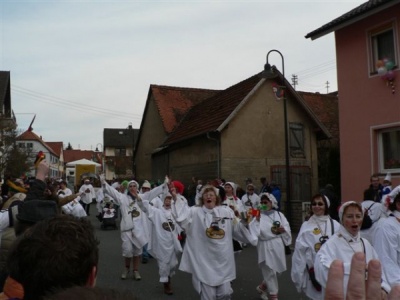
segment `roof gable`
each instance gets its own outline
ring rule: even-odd
[[[176,129],[169,135],[164,143],[166,145],[213,131],[216,131],[238,106],[243,100],[257,84],[260,80],[259,73],[249,78],[232,86],[210,98],[207,99],[196,105],[187,113],[182,121]]]
[[[156,85],[151,85],[150,90],[153,97],[163,125],[164,129],[167,134],[171,133],[188,111],[190,108],[215,95],[221,91],[217,90],[176,87]]]
[[[47,143],[43,141],[41,137],[40,137],[32,131],[28,130],[27,130],[24,132],[15,139],[18,141],[34,141],[39,143],[45,147],[49,152],[50,153],[57,157],[61,156],[55,152]]]
[[[315,30],[307,34],[304,38],[310,38],[313,40],[323,36],[337,30],[345,27],[369,16],[375,14],[400,2],[400,0],[371,0],[362,4],[348,12],[335,19]]]
[[[103,132],[104,148],[109,147],[133,147],[133,144],[137,137],[139,129],[133,129],[128,127],[128,128],[119,129],[111,128],[105,128]]]
[[[222,131],[234,116],[241,108],[251,92],[257,89],[265,80],[260,78],[260,73],[250,77],[245,80],[234,85],[212,97],[205,100],[192,108],[185,116],[179,125],[166,139],[162,146],[171,144],[214,131]],[[302,98],[285,79],[286,92],[292,96],[295,101],[299,104],[314,123],[321,139],[331,137],[330,133],[314,112]],[[283,76],[277,69],[278,80],[282,80]]]
[[[318,93],[302,92],[298,92],[302,97],[309,107],[310,107],[317,117],[324,125],[329,131],[334,141],[339,141],[339,119],[338,98],[337,93],[323,94]]]
[[[90,160],[93,158],[94,152],[95,151],[87,150],[64,150],[63,152],[64,158],[64,162],[66,163],[79,160],[82,159],[86,159]]]
[[[52,149],[53,149],[53,150],[59,157],[61,154],[61,152],[63,148],[63,142],[46,142],[47,145]]]

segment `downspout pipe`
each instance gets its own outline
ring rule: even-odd
[[[216,142],[217,146],[217,178],[221,178],[221,164],[220,160],[221,154],[220,137],[220,135],[218,131],[214,131],[218,134],[218,138],[214,138],[209,134],[212,132],[207,132],[207,137],[208,139]]]

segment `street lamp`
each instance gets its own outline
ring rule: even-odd
[[[289,221],[291,220],[291,189],[290,170],[289,147],[288,125],[287,116],[287,105],[286,101],[287,101],[285,93],[283,93],[284,118],[284,123],[285,145],[285,157],[286,179],[286,186],[287,214]],[[270,53],[274,52],[278,53],[281,57],[282,63],[282,84],[281,88],[284,90],[286,86],[285,83],[284,57],[280,51],[273,49],[268,52],[266,56],[266,63],[264,67],[264,71],[263,71],[261,76],[264,78],[274,78],[278,76],[276,72],[276,67],[269,64],[268,60]]]
[[[105,173],[104,166],[104,157],[105,157],[104,153],[104,149],[103,144],[99,143],[96,146],[95,152],[100,152],[98,146],[99,145],[101,145],[102,150],[101,161],[102,169],[102,173]]]

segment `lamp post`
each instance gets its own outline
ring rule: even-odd
[[[285,149],[285,158],[286,180],[286,211],[289,221],[291,220],[291,188],[290,169],[289,146],[288,126],[287,115],[287,101],[285,93],[283,93],[284,120]],[[273,49],[268,52],[266,56],[266,63],[264,67],[264,71],[262,73],[262,78],[273,78],[279,76],[276,72],[276,67],[269,64],[268,60],[270,53],[274,52],[278,53],[281,57],[282,63],[282,84],[281,88],[284,90],[286,86],[285,83],[284,57],[280,51]]]
[[[99,143],[96,146],[95,152],[100,152],[98,146],[99,145],[101,145],[102,151],[101,159],[102,173],[105,173],[104,166],[104,159],[105,155],[104,154],[104,149],[103,144]]]

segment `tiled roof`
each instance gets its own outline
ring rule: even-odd
[[[301,92],[297,92],[302,96],[304,100],[307,104],[312,110],[320,121],[322,122],[332,135],[332,139],[337,142],[339,141],[339,121],[338,98],[337,93],[323,94],[317,93]]]
[[[136,140],[138,133],[139,129],[133,129],[128,127],[128,128],[119,129],[111,128],[105,128],[103,132],[103,135],[104,147],[132,147]]]
[[[171,133],[173,130],[190,108],[206,99],[215,95],[220,91],[215,90],[192,88],[175,87],[156,85],[151,85],[150,90],[152,94],[166,133],[167,134]]]
[[[90,150],[65,150],[63,151],[64,157],[64,163],[67,163],[85,158],[85,159],[92,160],[93,156],[95,152]]]
[[[55,153],[59,156],[61,155],[61,152],[63,148],[63,142],[46,142],[47,145],[52,148]]]
[[[316,39],[336,30],[349,25],[364,18],[368,16],[376,13],[382,10],[392,6],[400,2],[400,0],[371,0],[366,2],[339,17],[335,19],[315,30],[307,34],[304,38],[311,38],[312,40]]]
[[[60,154],[55,152],[47,143],[43,141],[44,140],[32,131],[27,130],[24,132],[16,138],[16,140],[21,141],[35,141],[41,144],[50,152],[55,156],[59,157]]]
[[[204,134],[208,132],[215,131],[230,115],[257,84],[261,81],[259,74],[257,74],[249,78],[232,86],[225,90],[218,93],[214,96],[203,101],[188,111],[184,118],[175,130],[169,135],[164,143],[165,146],[182,140]]]

